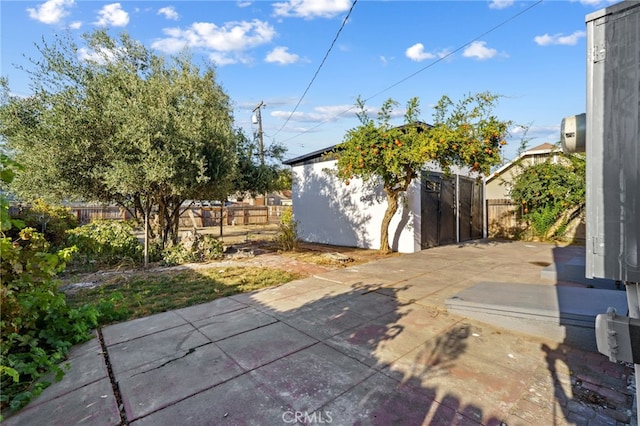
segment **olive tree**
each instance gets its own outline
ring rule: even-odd
[[[84,36],[85,46],[80,46],[69,37],[58,37],[51,43],[42,42],[38,47],[41,58],[31,60],[32,68],[25,70],[30,73],[33,93],[26,99],[8,95],[8,84],[3,81],[4,93],[0,107],[0,132],[10,153],[24,168],[15,177],[13,189],[24,198],[73,199],[118,204],[139,218],[147,220],[153,210],[158,210],[158,230],[163,243],[176,239],[182,203],[188,199],[223,198],[231,190],[233,173],[236,163],[235,139],[229,98],[216,81],[215,69],[210,65],[201,69],[185,54],[169,58],[158,56],[124,33],[115,39],[102,30]]]

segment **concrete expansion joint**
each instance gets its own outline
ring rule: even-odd
[[[116,381],[106,344],[105,344],[103,335],[101,327],[98,327],[97,332],[98,339],[100,344],[105,364],[107,368],[109,379],[119,412],[121,423],[121,425],[127,425],[129,424],[123,402],[122,395],[119,388],[118,382]]]

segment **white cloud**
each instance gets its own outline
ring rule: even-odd
[[[289,53],[287,47],[279,46],[274,48],[271,52],[269,52],[265,58],[265,61],[269,63],[276,63],[282,65],[286,65],[291,64],[296,62],[300,59],[299,55],[295,54]]]
[[[607,5],[619,2],[619,0],[570,0],[570,2],[578,2],[584,6],[597,7],[607,6]]]
[[[511,6],[514,4],[514,0],[491,0],[489,6],[489,8],[494,9],[503,9]]]
[[[346,12],[351,6],[351,0],[289,0],[284,2],[274,3],[274,13],[276,16],[291,17],[301,17],[306,19],[321,18],[331,18],[343,12]]]
[[[332,121],[334,122],[338,120],[348,111],[349,113],[349,119],[354,113],[355,109],[353,105],[334,105],[332,106],[320,106],[313,109],[313,112],[304,112],[296,111],[292,116],[290,111],[277,110],[270,113],[270,116],[286,120],[291,115],[290,121],[297,122],[325,122]]]
[[[296,122],[310,122],[315,123],[332,122],[336,122],[342,119],[349,119],[354,118],[359,109],[354,105],[329,105],[315,107],[312,112],[306,112],[296,111],[292,116],[291,111],[279,110],[272,111],[270,115],[275,118],[286,120],[291,114],[289,121]],[[391,118],[403,117],[406,112],[405,108],[396,108],[391,113]],[[365,106],[366,113],[373,117],[380,111],[380,107],[370,106]]]
[[[229,22],[220,27],[212,23],[196,22],[186,29],[174,28],[166,28],[162,31],[169,37],[154,41],[151,47],[167,53],[176,53],[185,47],[205,49],[220,52],[239,52],[257,46],[271,42],[277,33],[270,24],[257,20],[250,21]]]
[[[560,124],[556,125],[531,125],[527,127],[515,126],[509,129],[508,146],[517,147],[521,144],[523,138],[527,139],[527,150],[546,142],[554,144],[560,140]]]
[[[80,21],[74,21],[69,24],[69,28],[72,29],[79,29],[81,28],[83,23]]]
[[[240,59],[222,52],[214,52],[209,54],[209,59],[213,62],[218,66],[223,66],[228,65],[235,64],[242,61]]]
[[[99,26],[110,26],[119,27],[126,26],[129,21],[129,16],[127,12],[121,9],[121,3],[112,3],[114,4],[105,5],[99,12],[99,17],[95,24]]]
[[[169,54],[180,52],[183,49],[188,46],[187,40],[180,38],[173,38],[169,37],[171,38],[160,39],[153,42],[151,46],[153,48]],[[164,29],[166,34],[168,29]]]
[[[480,60],[488,59],[494,57],[497,53],[496,49],[486,47],[486,42],[482,41],[475,41],[468,46],[463,52],[463,57],[474,58]]]
[[[424,52],[424,45],[421,43],[417,43],[412,46],[406,49],[405,54],[408,58],[414,61],[419,62],[427,59],[431,59],[435,58],[435,55],[429,52]]]
[[[585,37],[587,33],[584,31],[576,31],[569,35],[558,34],[550,35],[545,33],[544,35],[534,37],[535,43],[541,46],[556,45],[576,45],[579,39]]]
[[[26,10],[31,18],[46,24],[57,24],[63,18],[69,14],[68,8],[74,4],[74,0],[49,0],[44,3],[40,4],[36,9],[32,8],[27,8]]]
[[[237,5],[240,8],[244,8],[249,6],[253,3],[250,1],[239,1],[238,0]]]
[[[165,16],[166,19],[172,20],[176,20],[180,19],[178,14],[173,6],[166,6],[168,7],[163,7],[159,9],[157,13]]]
[[[109,49],[103,49],[98,52],[83,47],[79,49],[77,54],[79,59],[83,61],[88,61],[97,63],[103,65],[115,59],[117,51],[107,50]]]

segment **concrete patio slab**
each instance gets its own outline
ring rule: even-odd
[[[253,308],[244,306],[246,308],[198,321],[193,324],[205,337],[214,342],[265,326],[273,323],[277,321],[274,317]]]
[[[129,421],[135,420],[152,412],[189,397],[239,375],[245,372],[235,362],[213,343],[198,347],[176,357],[167,357],[125,372],[116,374],[116,379],[119,385],[126,414]]]
[[[182,325],[188,322],[174,311],[170,311],[109,326],[102,329],[102,333],[105,344],[108,346],[137,338]]]
[[[437,404],[434,393],[420,388],[402,384],[380,373],[376,373],[360,383],[350,390],[321,408],[315,414],[320,418],[331,418],[333,424],[383,425],[422,425],[426,415]]]
[[[410,352],[460,319],[445,314],[436,315],[429,309],[411,306],[410,308],[401,308],[396,312],[385,315],[332,337],[324,341],[330,346],[347,355],[357,359],[370,367],[381,369]]]
[[[283,323],[278,322],[219,341],[217,345],[237,363],[245,370],[251,370],[297,351],[313,344],[318,341]]]
[[[366,322],[367,318],[340,304],[333,303],[326,306],[321,309],[306,309],[299,312],[297,314],[288,316],[282,319],[283,322],[312,337],[319,340],[324,340],[345,331],[355,327]]]
[[[30,403],[29,407],[32,408],[43,404],[94,383],[104,379],[109,379],[107,366],[104,359],[102,349],[99,341],[96,337],[87,342],[76,346],[72,348],[67,359],[61,367],[66,372],[60,381],[56,381],[54,376],[49,376],[42,380],[52,383],[53,385],[45,388],[39,396]]]
[[[350,286],[358,284],[362,285],[364,284],[372,286],[375,285],[381,286],[393,284],[399,280],[395,277],[391,277],[383,278],[374,273],[370,274],[363,273],[358,266],[354,266],[345,269],[326,272],[320,274],[316,274],[315,277],[327,281]]]
[[[378,343],[386,339],[391,339],[399,329],[392,326],[397,317],[394,313],[388,314],[355,327],[349,330],[334,336],[324,341],[328,345],[334,348],[340,352],[360,361],[368,366],[378,369],[384,367],[374,352],[378,346]],[[413,348],[407,348],[406,351],[410,351]]]
[[[109,378],[105,378],[70,391],[48,401],[25,408],[16,415],[3,420],[2,424],[8,426],[25,425],[23,426],[46,425],[64,426],[69,425],[99,425],[112,426],[121,425],[120,414]]]
[[[287,420],[295,413],[290,413],[281,401],[276,400],[261,389],[262,386],[247,374],[245,374],[176,403],[131,423],[132,426],[165,426],[188,425],[257,425],[264,424],[273,425],[284,424],[283,417]]]
[[[541,277],[540,271],[551,263],[569,260],[577,251],[540,243],[494,242],[480,241],[431,249],[408,255],[397,255],[363,269],[362,265],[350,266],[269,289],[236,296],[103,328],[104,346],[97,339],[73,349],[68,361],[72,368],[63,381],[55,383],[25,409],[2,422],[11,425],[66,425],[79,422],[94,425],[285,425],[289,424],[390,425],[507,425],[511,426],[570,425],[628,425],[632,414],[631,369],[626,365],[609,362],[604,356],[570,342],[590,337],[573,334],[561,340],[508,329],[509,322],[499,326],[447,311],[446,300],[475,286],[481,276],[507,283],[524,298],[526,284],[538,285],[561,300],[567,284]],[[113,374],[105,376],[105,365],[109,365]],[[118,411],[116,394],[124,406]]]
[[[294,294],[273,300],[261,301],[261,306],[256,308],[264,310],[278,316],[289,316],[300,310],[305,309],[312,305],[316,310],[321,306],[331,304],[340,297],[350,297],[351,295],[349,288],[342,285],[334,284],[324,288],[311,290],[307,292]]]
[[[225,297],[210,302],[176,310],[174,312],[189,322],[194,322],[199,321],[219,315],[245,308],[245,304],[236,301],[229,297]]]
[[[274,396],[286,403],[286,407],[291,411],[312,413],[368,377],[374,374],[374,370],[322,343],[318,343],[293,354],[284,357],[251,372],[250,375]]]
[[[627,306],[626,293],[621,291],[565,286],[554,286],[535,284],[488,282],[480,282],[462,291],[445,301],[448,311],[507,328],[538,336],[550,338],[560,341],[570,339],[570,343],[579,345],[588,350],[595,349],[595,337],[594,332],[596,315],[607,311],[608,307],[614,307],[620,312],[626,312]]]
[[[189,324],[185,324],[131,340],[112,345],[107,345],[113,371],[116,375],[121,372],[167,357],[179,357],[197,347],[210,343],[209,339]]]

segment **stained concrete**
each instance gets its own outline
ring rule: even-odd
[[[626,365],[610,363],[605,356],[572,344],[568,336],[537,336],[448,311],[445,301],[484,281],[501,281],[526,294],[526,284],[544,285],[549,296],[566,294],[562,283],[541,275],[544,266],[576,256],[559,247],[543,244],[481,241],[467,244],[447,246],[332,271],[262,291],[240,295],[102,328],[103,344],[96,340],[76,348],[68,361],[72,368],[63,381],[55,383],[23,410],[3,421],[8,425],[130,424],[135,425],[285,425],[289,424],[384,425],[469,425],[612,424],[618,426],[629,422],[632,396],[627,383],[631,371]],[[107,360],[113,374],[108,375]]]

